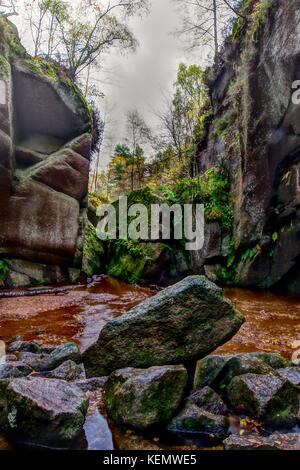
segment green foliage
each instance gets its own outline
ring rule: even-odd
[[[0,281],[5,282],[7,278],[10,271],[8,260],[4,259],[0,261]]]
[[[123,280],[133,284],[140,282],[146,266],[153,264],[155,257],[155,251],[151,245],[134,240],[117,240],[108,242],[109,244],[109,261],[107,267],[107,273],[112,276]]]
[[[185,204],[189,203],[200,204],[204,204],[205,210],[205,218],[207,222],[220,222],[223,231],[227,232],[231,230],[233,217],[230,198],[230,185],[228,177],[224,171],[214,168],[210,168],[205,174],[200,177],[191,179],[186,179],[177,185],[173,190],[174,197],[169,201],[173,203]]]
[[[103,273],[104,267],[104,261],[103,261],[105,253],[103,242],[98,238],[95,227],[89,223],[88,223],[85,230],[84,252],[83,255],[83,270],[90,278],[94,275]]]
[[[218,137],[219,137],[225,140],[232,130],[232,127],[236,120],[237,116],[237,112],[235,108],[231,107],[222,117],[216,120],[215,125],[215,131]]]
[[[257,254],[259,250],[259,248],[260,247],[256,246],[255,247],[247,249],[242,255],[241,257],[241,261],[244,263],[245,263],[254,259]]]

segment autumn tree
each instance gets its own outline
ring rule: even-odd
[[[170,153],[170,149],[177,160],[177,164],[183,169],[192,159],[196,152],[196,146],[200,136],[203,124],[203,116],[208,112],[209,104],[206,87],[204,83],[204,72],[199,66],[195,65],[187,66],[181,63],[178,70],[177,79],[174,85],[174,95],[172,101],[168,103],[164,110],[158,114],[161,121],[162,129],[160,136],[160,146]]]
[[[121,50],[134,50],[137,45],[137,41],[128,26],[128,20],[132,15],[139,14],[147,10],[149,0],[81,0],[74,4],[61,0],[31,0],[28,5],[30,13],[28,20],[32,33],[34,45],[34,52],[36,56],[47,56],[63,64],[69,71],[71,77],[75,79],[90,66],[96,64],[97,60],[112,47],[117,47]]]
[[[150,128],[149,128],[144,119],[136,109],[135,109],[128,112],[126,117],[127,119],[127,140],[130,146],[131,152],[131,190],[135,190],[135,178],[136,166],[138,169],[139,175],[141,174],[139,166],[141,166],[141,162],[143,158],[141,151],[143,144],[146,144],[150,142],[152,137]]]

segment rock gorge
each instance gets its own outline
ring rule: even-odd
[[[199,182],[203,181],[203,200],[200,193],[197,202],[203,202],[206,210],[205,233],[205,244],[200,252],[185,253],[178,243],[153,241],[139,245],[142,256],[135,256],[135,247],[126,246],[108,247],[108,254],[102,263],[108,273],[125,280],[142,281],[167,285],[190,274],[205,274],[214,282],[251,288],[270,289],[277,288],[296,293],[300,293],[300,166],[300,106],[291,100],[300,76],[300,2],[280,0],[244,0],[238,17],[222,48],[219,66],[209,68],[204,72],[210,101],[201,118],[201,135],[197,144],[196,158],[191,161],[191,175]],[[148,189],[142,189],[129,194],[130,205],[142,202],[147,205],[159,200],[159,196]],[[187,186],[174,193],[176,202],[190,203],[193,198],[192,187]],[[173,200],[162,201],[173,204]]]
[[[54,62],[30,57],[20,43],[16,29],[10,22],[3,18],[0,21],[0,185],[1,189],[0,208],[0,256],[2,260],[2,281],[8,287],[13,287],[72,281],[78,279],[82,264],[83,242],[87,203],[89,168],[92,140],[92,113],[80,92],[62,68]]]
[[[255,0],[245,3],[243,14],[247,16],[246,23],[241,17],[236,21],[232,34],[225,42],[221,63],[217,73],[211,73],[208,78],[212,107],[201,142],[199,142],[197,159],[198,171],[202,173],[212,166],[221,165],[227,169],[230,179],[233,219],[231,247],[222,269],[214,262],[209,261],[208,272],[213,272],[217,279],[247,287],[262,288],[283,287],[293,292],[300,293],[300,213],[299,209],[300,110],[299,105],[293,103],[294,83],[300,76],[300,1],[273,0],[263,3]]]

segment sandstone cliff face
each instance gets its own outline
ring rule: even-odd
[[[1,279],[9,286],[20,286],[38,283],[62,282],[76,277],[81,267],[84,223],[87,204],[88,181],[92,134],[91,113],[79,91],[57,64],[29,57],[20,44],[14,27],[6,20],[0,18],[0,233],[0,260],[6,273]]]
[[[224,49],[222,65],[216,75],[210,79],[210,89],[212,101],[213,115],[202,141],[199,145],[198,164],[200,174],[212,166],[222,165],[228,170],[231,182],[231,191],[234,214],[234,224],[231,244],[232,256],[219,266],[214,259],[205,269],[221,280],[245,286],[265,288],[286,286],[293,292],[300,292],[300,106],[293,103],[292,96],[293,92],[292,85],[295,80],[300,80],[300,0],[251,0],[246,8],[249,20],[245,27],[240,19],[236,24],[232,36],[227,42]]]

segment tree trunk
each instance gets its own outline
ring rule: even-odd
[[[213,6],[214,24],[214,47],[215,51],[214,62],[215,67],[217,67],[218,63],[218,27],[217,8],[217,0],[213,0]]]

